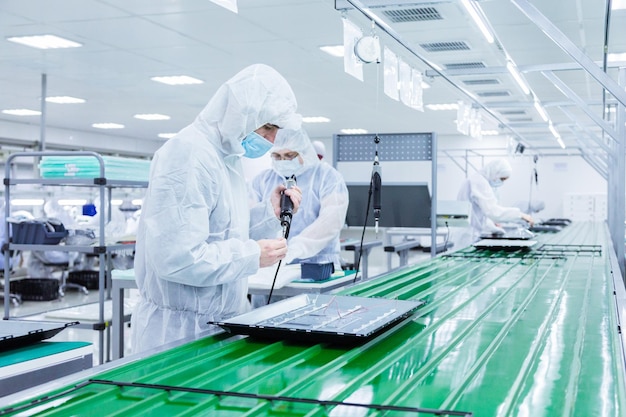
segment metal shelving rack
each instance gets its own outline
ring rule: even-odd
[[[4,320],[10,320],[10,281],[9,250],[36,251],[55,251],[76,252],[95,255],[99,260],[99,289],[98,298],[99,310],[97,323],[86,327],[99,331],[99,356],[100,364],[104,363],[104,330],[109,326],[104,316],[105,291],[106,299],[110,298],[110,285],[107,293],[105,286],[105,282],[108,272],[108,257],[116,251],[129,249],[129,244],[121,244],[107,245],[105,239],[105,216],[109,221],[111,217],[111,197],[113,188],[147,188],[147,181],[116,180],[106,178],[104,158],[96,152],[82,151],[71,151],[69,152],[20,152],[10,155],[5,162],[5,176],[4,180],[5,190],[5,219],[9,219],[10,215],[10,200],[11,186],[26,185],[91,187],[98,187],[100,196],[99,239],[97,244],[85,246],[50,245],[36,244],[14,244],[9,242],[9,221],[5,220],[7,232],[3,245],[5,261],[4,274]],[[39,158],[44,156],[82,156],[96,158],[99,164],[99,177],[91,178],[25,179],[11,178],[11,165],[14,159],[27,157]]]

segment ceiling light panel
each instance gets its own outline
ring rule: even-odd
[[[179,76],[160,76],[152,77],[151,80],[162,83],[170,85],[183,85],[202,84],[204,81],[185,75]]]
[[[304,117],[302,118],[302,122],[307,123],[326,123],[330,122],[330,119],[322,116],[310,116],[308,117]]]
[[[40,113],[42,112],[28,109],[8,109],[6,110],[2,110],[2,113],[11,115],[20,116],[37,116],[42,114]]]
[[[135,118],[143,120],[153,121],[162,120],[169,120],[171,116],[159,114],[137,114],[133,116]]]
[[[67,96],[56,96],[52,97],[46,97],[45,101],[47,102],[59,104],[79,104],[84,103],[87,101],[84,99]]]
[[[92,124],[92,127],[100,129],[121,129],[125,127],[124,125],[115,123],[96,123]]]
[[[47,34],[45,35],[23,36],[19,37],[8,37],[7,40],[27,46],[40,49],[55,49],[66,48],[81,47],[82,44],[54,35]]]

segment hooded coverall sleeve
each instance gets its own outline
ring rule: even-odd
[[[221,192],[227,179],[216,175],[217,170],[211,165],[218,164],[214,155],[201,155],[204,151],[199,145],[184,150],[179,147],[166,155],[155,159],[151,182],[149,187],[150,201],[159,203],[146,207],[142,215],[145,219],[145,239],[147,263],[165,280],[201,287],[220,284],[251,275],[258,269],[260,250],[257,243],[247,238],[247,233],[237,224],[242,222],[241,217],[247,226],[248,220],[247,204],[233,213],[230,206],[238,207],[235,201],[218,204],[220,199],[229,198]],[[200,157],[189,160],[190,151]]]
[[[330,244],[333,240],[337,239],[344,225],[349,201],[347,188],[341,174],[333,168],[327,165],[322,165],[318,171],[321,175],[313,179],[313,183],[319,185],[319,194],[320,206],[317,218],[289,241],[288,250],[285,262],[289,263],[296,259],[306,259],[314,256]],[[301,206],[299,210],[304,211],[311,208]]]

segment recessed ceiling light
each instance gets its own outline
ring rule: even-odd
[[[11,199],[10,203],[11,205],[20,206],[42,206],[44,203],[44,199],[33,199],[23,198],[21,199]]]
[[[343,57],[344,55],[344,46],[342,45],[335,45],[333,46],[321,46],[319,49],[328,54],[335,57]]]
[[[92,124],[92,127],[102,129],[121,129],[125,127],[124,125],[115,123],[96,123]]]
[[[358,128],[349,128],[347,129],[340,129],[341,133],[348,134],[363,134],[368,133],[368,131],[364,129]]]
[[[41,115],[40,111],[31,110],[27,109],[10,109],[6,110],[2,110],[2,113],[11,115],[22,116],[36,116]]]
[[[162,76],[152,77],[151,80],[162,83],[170,85],[183,85],[198,84],[202,84],[204,81],[185,75],[179,76]]]
[[[451,103],[447,104],[429,104],[424,107],[429,108],[427,109],[435,111],[450,110],[458,110],[458,104],[456,103]]]
[[[302,122],[309,123],[326,123],[330,122],[330,119],[322,116],[310,116],[308,117],[304,117],[302,118]]]
[[[79,98],[72,97],[68,96],[56,96],[54,97],[46,97],[45,101],[48,102],[60,104],[72,104],[85,103],[86,100]]]
[[[177,134],[175,133],[162,133],[158,134],[158,136],[159,138],[168,139],[173,137]]]
[[[66,39],[53,35],[45,35],[24,36],[18,37],[8,37],[7,40],[13,42],[40,49],[55,49],[64,48],[81,47],[82,44]]]
[[[133,116],[135,118],[143,120],[148,120],[152,121],[159,120],[169,120],[170,116],[159,114],[137,114]]]
[[[626,53],[609,53],[607,56],[607,61],[612,63],[621,62],[626,62]]]
[[[611,6],[612,10],[626,9],[626,0],[612,0]]]
[[[495,130],[488,130],[484,131],[481,131],[481,135],[484,136],[494,136],[499,135],[499,131]]]

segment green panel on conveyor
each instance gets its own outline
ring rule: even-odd
[[[4,410],[9,415],[32,411],[36,405],[39,415],[52,416],[82,415],[137,416],[408,416],[448,415],[501,416],[626,416],[625,368],[609,256],[610,244],[604,223],[574,223],[558,233],[537,235],[538,244],[531,251],[488,251],[469,248],[395,271],[341,291],[342,295],[426,300],[427,304],[398,326],[358,347],[348,347],[280,341],[272,342],[220,333],[98,374],[93,380],[66,387],[20,404],[12,411]]]

